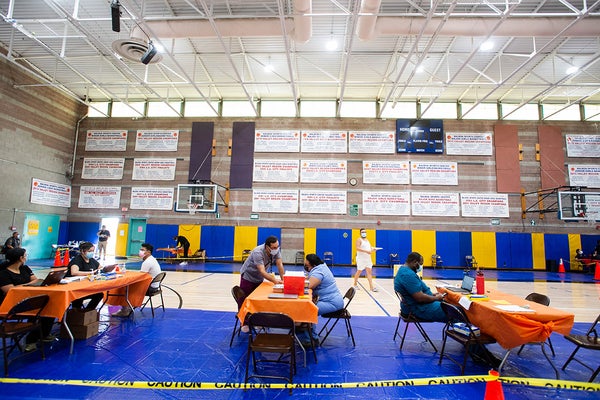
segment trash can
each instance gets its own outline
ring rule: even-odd
[[[551,259],[547,259],[546,262],[546,271],[549,272],[558,272],[558,266],[556,260]]]

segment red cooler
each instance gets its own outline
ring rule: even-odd
[[[305,277],[303,272],[299,271],[290,271],[285,273],[283,280],[284,282],[284,288],[283,290],[285,294],[293,294],[304,295],[304,289]]]

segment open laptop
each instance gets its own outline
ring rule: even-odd
[[[476,279],[466,274],[463,278],[460,288],[449,286],[445,287],[447,290],[460,293],[469,294],[471,293],[474,285],[475,280]]]
[[[106,266],[102,268],[101,272],[103,273],[107,273],[111,272],[116,268],[117,264],[113,264],[113,265]]]
[[[39,279],[34,282],[29,283],[24,286],[49,286],[54,284],[58,284],[63,279],[66,274],[66,269],[61,270],[53,271],[48,273],[44,280]]]

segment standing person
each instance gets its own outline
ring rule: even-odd
[[[98,240],[98,257],[104,257],[101,259],[105,260],[106,256],[106,251],[108,239],[110,238],[110,231],[107,230],[105,225],[102,225],[100,230],[98,231],[97,235],[99,239]]]
[[[378,292],[377,288],[373,286],[372,277],[372,270],[373,264],[371,258],[371,254],[375,252],[376,250],[372,248],[367,236],[366,228],[360,228],[360,237],[356,241],[356,259],[357,271],[354,276],[354,281],[353,286],[357,291],[359,288],[357,282],[363,270],[366,270],[366,275],[371,291]]]
[[[15,231],[5,242],[3,250],[5,253],[10,249],[16,248],[20,248],[21,246],[21,242],[19,233]]]
[[[72,259],[68,264],[66,277],[79,276],[86,276],[92,274],[97,271],[100,266],[98,261],[94,257],[95,250],[94,245],[90,242],[82,242],[79,246],[79,254]],[[84,311],[94,310],[103,299],[103,293],[96,293],[73,301],[71,306],[75,309],[80,309]],[[89,299],[90,300],[84,308],[84,301]]]
[[[4,299],[6,294],[12,287],[25,284],[36,281],[38,279],[29,267],[25,264],[27,260],[26,250],[21,247],[9,249],[6,253],[7,267],[0,272],[0,304]],[[50,333],[54,322],[54,318],[46,317],[42,317],[41,320],[43,340],[49,342],[53,342],[54,338]],[[35,331],[28,334],[25,340],[25,352],[36,350],[39,337],[39,332]]]
[[[240,287],[246,295],[239,302],[238,307],[241,307],[245,297],[252,293],[265,279],[275,284],[283,282],[284,270],[278,239],[274,236],[268,236],[265,243],[254,248],[240,269]],[[276,265],[279,273],[279,279],[270,273],[272,265]]]
[[[190,243],[186,237],[178,235],[177,235],[173,238],[176,242],[176,249],[178,250],[183,247],[184,253],[184,259],[186,259],[187,260],[189,251]],[[184,261],[179,264],[181,265],[187,265],[187,261]]]
[[[151,244],[147,243],[143,243],[140,248],[138,253],[139,257],[143,259],[140,271],[148,273],[153,278],[157,276],[161,271],[160,265],[156,259],[152,254],[154,248]],[[133,311],[129,306],[122,306],[121,310],[112,314],[112,316],[117,317],[129,317]],[[149,289],[150,290],[159,288],[159,283],[152,283]]]

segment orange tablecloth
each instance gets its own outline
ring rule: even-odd
[[[488,294],[489,301],[474,300],[466,312],[470,322],[479,327],[481,331],[495,338],[503,348],[510,349],[531,342],[545,342],[553,331],[565,335],[569,334],[573,326],[574,320],[574,314],[526,300],[522,298],[495,290],[491,290]],[[504,301],[514,305],[522,306],[527,305],[536,312],[508,312],[497,308],[497,301]],[[459,293],[448,291],[443,288],[438,288],[438,292],[447,293],[446,300],[453,304],[457,304],[461,297]]]
[[[148,273],[140,272],[128,271],[121,277],[111,280],[91,282],[87,280],[44,287],[17,286],[10,289],[0,307],[0,314],[7,313],[16,303],[25,298],[32,296],[43,294],[48,294],[50,298],[49,302],[42,312],[42,316],[53,317],[61,320],[72,301],[92,294],[110,291],[116,293],[120,291],[124,294],[127,286],[129,287],[128,297],[131,304],[135,307],[141,306],[146,292],[153,278]],[[126,305],[125,297],[109,297],[108,304],[117,305]]]
[[[288,315],[296,322],[312,323],[316,324],[318,321],[318,307],[312,302],[310,294],[306,298],[290,299],[271,299],[267,297],[273,292],[273,283],[265,281],[254,291],[246,298],[238,314],[238,318],[243,321],[248,313],[265,312],[280,312]]]

